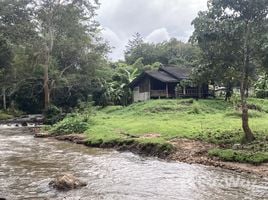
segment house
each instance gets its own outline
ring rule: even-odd
[[[204,98],[208,97],[208,85],[206,84],[193,85],[190,80],[190,76],[191,70],[190,68],[185,68],[173,66],[161,66],[158,70],[146,71],[142,73],[135,79],[130,83],[130,87],[133,92],[133,98],[134,102],[147,100],[157,98],[177,98],[181,97],[198,98]],[[184,84],[188,82],[190,84]]]

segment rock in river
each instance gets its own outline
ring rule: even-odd
[[[86,183],[78,179],[78,178],[71,174],[62,174],[58,176],[53,180],[49,183],[49,185],[56,189],[61,190],[69,190],[78,188],[83,187],[87,185]]]

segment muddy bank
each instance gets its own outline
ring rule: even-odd
[[[166,143],[167,144],[149,143],[142,143],[138,142],[133,139],[121,140],[112,140],[108,142],[104,142],[103,140],[94,141],[89,141],[85,135],[78,134],[62,135],[52,136],[48,134],[44,133],[36,133],[35,136],[41,138],[50,137],[54,138],[58,140],[67,141],[73,142],[77,144],[82,144],[90,147],[105,148],[111,148],[115,149],[119,151],[129,151],[140,155],[158,157],[164,159],[168,158],[170,154],[171,154],[175,151],[174,147],[170,144]]]
[[[57,139],[57,140],[68,141],[79,144],[82,144],[90,147],[107,148],[113,148],[119,151],[129,151],[140,155],[147,156],[151,156],[158,157],[162,159],[170,160],[192,164],[200,164],[210,166],[218,167],[243,173],[253,173],[260,176],[268,176],[268,163],[257,166],[250,164],[241,163],[233,162],[225,162],[218,159],[208,156],[208,150],[217,147],[215,144],[205,143],[206,142],[184,139],[177,139],[170,141],[170,144],[144,143],[140,143],[132,139],[119,141],[120,140],[116,140],[107,142],[103,142],[102,140],[92,142],[88,140],[85,135],[77,134],[64,135],[52,136],[48,134],[44,133],[36,133],[35,136],[40,138],[51,137]]]

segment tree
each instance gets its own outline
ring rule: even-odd
[[[0,35],[0,81],[2,92],[3,109],[5,110],[7,109],[6,100],[6,90],[8,81],[10,77],[7,74],[7,73],[10,69],[10,67],[13,55],[10,47],[8,44],[7,40],[5,39]]]
[[[151,65],[157,62],[161,63],[165,65],[181,65],[185,66],[190,67],[194,66],[196,61],[198,60],[200,55],[200,51],[198,47],[189,43],[185,43],[178,40],[174,38],[172,38],[168,41],[156,44],[152,43],[146,43],[139,34],[135,34],[129,42],[126,48],[125,55],[125,59],[127,64],[131,65],[142,59],[143,66]]]
[[[258,60],[261,49],[261,39],[266,32],[267,24],[268,2],[267,0],[211,0],[208,3],[208,11],[200,12],[197,18],[193,22],[195,29],[192,39],[193,40],[198,43],[199,47],[202,49],[204,58],[207,62],[208,66],[212,66],[216,69],[223,69],[228,73],[233,72],[233,77],[240,82],[240,91],[242,115],[242,127],[245,134],[245,140],[249,142],[255,139],[252,131],[249,126],[248,120],[247,91],[250,85],[250,77],[253,71],[258,67],[260,67]]]
[[[43,0],[36,2],[35,10],[34,10],[38,24],[37,29],[42,42],[40,45],[42,48],[44,74],[44,95],[45,109],[47,109],[50,102],[50,96],[56,82],[55,80],[51,80],[49,74],[53,70],[52,65],[58,65],[59,77],[62,78],[67,71],[77,71],[81,66],[81,56],[77,56],[80,54],[84,55],[85,52],[89,52],[95,48],[94,42],[98,39],[95,35],[97,31],[98,25],[93,18],[95,15],[95,11],[98,5],[98,1],[76,0],[69,0],[65,1],[61,0],[53,1],[55,0]]]
[[[32,0],[4,0],[0,2],[0,33],[8,43],[14,56],[8,71],[5,71],[5,75],[12,83],[5,81],[9,88],[8,92],[10,97],[18,103],[20,108],[25,111],[29,110],[29,106],[22,102],[27,98],[27,102],[34,102],[37,111],[42,103],[47,108],[50,102],[62,106],[75,106],[79,100],[87,100],[89,94],[93,91],[94,80],[98,77],[104,76],[99,72],[108,65],[105,56],[108,50],[107,44],[103,42],[99,35],[98,23],[94,20],[95,12],[99,5],[97,1],[79,0],[42,0],[38,1]],[[42,88],[44,90],[40,92],[40,81],[43,80]],[[44,95],[44,100],[40,100],[40,95]]]
[[[1,84],[2,88],[3,104],[5,110],[7,106],[7,93],[13,90],[16,85],[16,81],[18,77],[13,65],[13,60],[16,56],[15,57],[15,52],[17,49],[24,48],[26,49],[29,45],[29,41],[32,41],[36,36],[34,29],[34,25],[31,21],[32,17],[32,13],[30,8],[28,6],[31,0],[18,1],[19,0],[7,0],[3,1],[0,1],[0,31],[1,49],[3,57],[2,61],[2,77]],[[6,64],[3,64],[5,59]]]

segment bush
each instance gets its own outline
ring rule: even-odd
[[[74,133],[79,134],[83,133],[87,130],[89,123],[89,122],[88,118],[81,115],[75,114],[77,115],[70,115],[65,118],[61,121],[54,125],[50,130],[51,133],[54,134],[60,134],[58,135],[66,134],[70,134]]]
[[[266,152],[251,152],[228,149],[217,149],[217,148],[209,151],[209,155],[218,157],[222,160],[225,161],[231,161],[244,163],[248,163],[257,165],[263,163],[268,162],[268,153]]]
[[[256,93],[256,97],[259,98],[268,98],[268,90],[257,90]]]
[[[62,113],[60,109],[54,105],[50,105],[46,111],[44,113],[45,119],[44,124],[51,125],[52,125],[58,122],[63,119],[63,117]]]
[[[13,116],[4,112],[0,111],[0,120],[7,120],[13,118]]]

